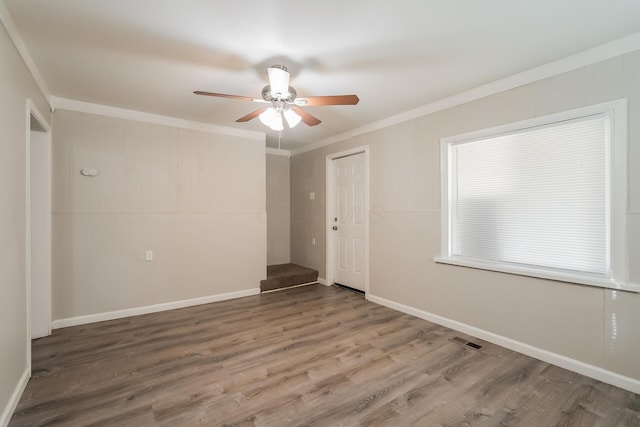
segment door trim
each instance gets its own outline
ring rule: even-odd
[[[334,270],[335,266],[334,234],[332,230],[333,223],[332,218],[332,213],[335,207],[334,176],[334,160],[345,157],[357,154],[364,153],[365,171],[364,183],[365,185],[365,207],[364,211],[365,231],[365,296],[369,294],[369,237],[370,181],[370,163],[369,146],[366,145],[343,151],[330,154],[326,156],[326,165],[325,169],[326,183],[326,208],[325,212],[326,226],[326,253],[325,266],[326,272],[325,283],[328,287],[334,284],[335,276]]]
[[[26,310],[27,323],[26,346],[26,360],[29,377],[31,376],[31,361],[32,321],[31,317],[32,311],[31,292],[32,294],[31,271],[32,267],[31,256],[31,237],[32,232],[31,227],[31,117],[33,116],[43,129],[46,134],[47,141],[50,146],[51,142],[51,127],[45,118],[30,98],[26,98],[26,105],[25,136],[25,147],[26,159],[25,163],[26,175],[26,197],[25,214],[26,230],[25,228],[26,240],[25,245],[26,251],[25,264]],[[49,283],[48,296],[50,307],[51,305],[51,283]],[[51,332],[51,315],[49,321],[49,332]],[[49,250],[49,256],[51,256],[51,247]],[[48,155],[53,156],[50,150]],[[51,196],[51,188],[49,190]]]

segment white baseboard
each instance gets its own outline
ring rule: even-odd
[[[260,288],[253,288],[245,290],[207,296],[152,305],[114,311],[74,317],[54,320],[51,328],[56,329],[115,319],[181,308],[204,304],[260,294]]]
[[[328,286],[326,280],[322,278],[318,278],[317,281],[319,283],[323,285]]]
[[[640,395],[640,380],[629,377],[555,353],[545,350],[463,323],[376,296],[369,294],[365,297],[370,301],[423,319],[479,338],[492,343],[560,367],[621,388]]]
[[[30,371],[28,367],[26,367],[21,377],[16,385],[15,389],[0,416],[0,427],[6,427],[8,424],[26,387],[30,376]]]

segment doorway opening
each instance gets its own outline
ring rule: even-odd
[[[51,129],[46,120],[30,99],[27,99],[26,112],[26,277],[27,303],[27,323],[28,327],[27,348],[28,366],[31,366],[31,339],[47,336],[51,334],[51,298],[52,262],[51,258],[52,250],[52,162]]]

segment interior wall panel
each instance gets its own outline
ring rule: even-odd
[[[54,230],[53,311],[55,320],[258,288],[260,280],[266,277],[265,155],[264,142],[57,109],[54,115],[53,164]],[[97,169],[97,176],[84,176],[79,172],[84,168]],[[153,261],[145,261],[146,250],[153,250]]]
[[[27,320],[26,233],[26,178],[27,174],[26,163],[26,99],[30,98],[39,111],[50,124],[49,108],[46,101],[15,48],[4,26],[0,23],[0,142],[2,153],[0,157],[0,354],[0,415],[4,411],[27,368],[27,341],[29,336]]]
[[[288,263],[291,261],[291,248],[290,195],[290,162],[288,157],[279,155],[267,154],[266,171],[266,191],[267,221],[267,261],[268,265]]]
[[[630,280],[640,284],[640,232],[640,115],[640,50],[627,54],[516,88],[298,155],[292,157],[292,258],[297,263],[318,269],[321,277],[325,277],[325,216],[322,206],[325,195],[325,160],[327,155],[363,145],[370,146],[370,291],[372,295],[435,314],[620,374],[640,380],[640,343],[639,314],[640,294],[517,276],[435,263],[432,257],[440,255],[440,139],[445,137],[625,97],[629,100],[628,135],[629,207],[628,224]],[[304,197],[310,191],[316,191],[316,204]],[[317,247],[310,246],[308,238],[313,234],[317,239]]]

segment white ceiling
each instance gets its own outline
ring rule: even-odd
[[[248,130],[267,131],[257,119],[241,125],[234,120],[260,107],[253,103],[192,95],[194,89],[257,97],[267,81],[266,66],[278,63],[289,67],[298,96],[356,94],[361,98],[358,106],[305,107],[324,123],[311,128],[303,124],[282,134],[282,148],[293,149],[364,125],[640,31],[640,1],[636,0],[338,0],[245,0],[223,1],[199,0],[3,0],[51,94],[60,97]],[[268,145],[277,146],[275,132],[268,132]]]

